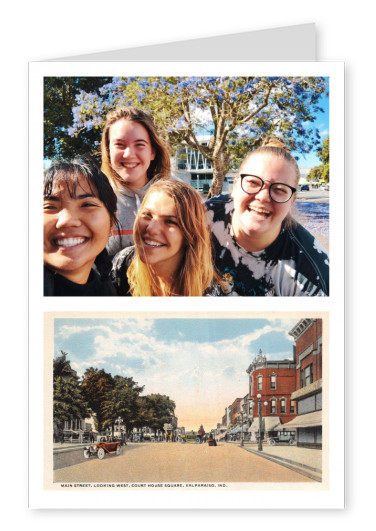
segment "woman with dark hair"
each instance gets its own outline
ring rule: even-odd
[[[116,196],[107,178],[93,163],[80,159],[59,162],[51,166],[44,174],[44,203],[43,207],[44,241],[44,296],[110,296],[117,294],[110,280],[111,263],[105,248],[112,229],[117,225],[116,212]]]
[[[113,280],[120,295],[145,296],[181,296],[224,295],[223,289],[225,285],[215,271],[213,266],[210,234],[205,215],[205,209],[198,192],[191,186],[181,181],[163,180],[154,184],[146,193],[134,225],[135,247],[127,247],[116,255],[113,261]]]
[[[252,296],[329,296],[329,258],[321,244],[305,229],[292,218],[291,209],[295,200],[300,176],[298,165],[283,142],[272,136],[264,141],[263,146],[249,153],[243,162],[235,179],[232,195],[221,195],[206,201],[211,223],[212,237],[215,249],[215,264],[217,269],[232,287],[231,295]]]
[[[107,247],[111,258],[123,248],[134,244],[133,226],[138,209],[147,190],[152,184],[161,179],[168,179],[170,175],[170,155],[166,145],[160,136],[152,119],[148,114],[138,108],[130,107],[125,107],[114,110],[107,115],[101,143],[102,165],[102,170],[110,180],[117,195],[117,208],[120,230],[112,234]]]

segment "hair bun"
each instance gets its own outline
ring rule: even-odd
[[[263,141],[262,143],[262,147],[271,147],[280,148],[290,152],[290,150],[286,144],[281,140],[277,137],[266,137]]]

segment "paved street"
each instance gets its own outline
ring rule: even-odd
[[[123,447],[123,451],[121,456],[108,455],[102,460],[92,456],[89,460],[69,466],[67,462],[54,471],[54,482],[138,482],[151,482],[155,483],[164,482],[196,482],[205,483],[209,482],[218,483],[243,482],[313,482],[309,478],[274,462],[265,459],[247,451],[236,444],[219,443],[217,447],[210,447],[206,444],[201,445],[172,443],[134,443]],[[69,451],[65,458],[69,459]]]
[[[329,196],[330,192],[325,190],[317,189],[311,189],[308,191],[298,191],[297,198],[297,200],[309,201],[317,203],[321,203],[325,204],[329,203]]]
[[[315,190],[313,190],[298,192],[297,198],[292,208],[292,213],[293,217],[318,239],[327,251],[329,251],[329,191]]]

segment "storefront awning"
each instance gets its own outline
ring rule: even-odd
[[[275,427],[276,426],[280,424],[280,420],[279,417],[263,417],[262,422],[263,422],[262,429],[268,432],[274,429]],[[255,432],[259,431],[259,418],[255,418],[252,423],[252,424],[249,429],[248,432]]]
[[[291,421],[284,424],[284,427],[288,429],[293,428],[313,427],[322,425],[322,411],[316,411],[302,415],[299,415]]]
[[[273,431],[282,431],[286,429],[286,423],[284,424],[279,423],[278,425],[274,426]],[[291,429],[288,426],[287,430]]]

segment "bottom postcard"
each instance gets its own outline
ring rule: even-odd
[[[84,491],[95,497],[101,492],[135,491],[168,493],[193,491],[223,493],[255,490],[324,491],[329,489],[329,432],[329,315],[323,312],[299,313],[294,312],[229,314],[196,312],[172,313],[55,312],[44,314],[45,342],[44,490],[77,493]]]

